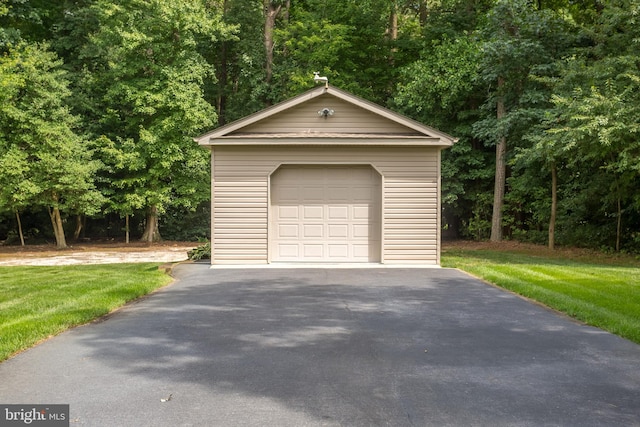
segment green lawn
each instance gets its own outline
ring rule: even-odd
[[[85,323],[108,313],[127,302],[152,291],[169,283],[172,279],[162,271],[158,271],[158,264],[154,263],[136,264],[62,266],[48,267],[0,267],[0,362],[6,359],[16,352],[23,350],[48,337],[59,333],[71,327]]]
[[[613,258],[592,256],[575,259],[562,253],[555,255],[548,253],[542,256],[523,252],[494,249],[488,250],[471,250],[454,248],[443,251],[442,266],[459,268],[489,282],[539,302],[586,323],[604,329],[640,344],[640,265],[632,258]]]

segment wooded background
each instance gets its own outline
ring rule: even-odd
[[[443,153],[443,236],[500,241],[505,238],[540,243],[640,252],[640,0],[174,0],[0,0],[0,239],[9,243],[54,241],[63,248],[69,238],[124,238],[129,226],[132,238],[192,240],[209,236],[209,153],[195,144],[192,137],[313,88],[313,71],[318,71],[334,85],[460,138],[459,142]]]

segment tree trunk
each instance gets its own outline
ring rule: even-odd
[[[266,75],[265,79],[266,83],[271,83],[273,72],[273,55],[274,45],[273,34],[277,17],[283,5],[277,5],[269,0],[264,0],[264,12],[265,16],[264,35],[265,61],[265,71]]]
[[[218,70],[218,94],[217,99],[218,125],[222,126],[226,124],[226,105],[227,101],[226,90],[228,78],[227,55],[227,45],[226,41],[221,42],[220,63],[217,68]]]
[[[390,28],[389,29],[390,39],[395,42],[398,38],[398,33],[399,29],[398,24],[398,6],[397,1],[393,0],[391,7],[389,23]]]
[[[24,236],[23,233],[21,221],[19,213],[19,212],[16,208],[15,212],[18,228],[19,235],[21,243],[21,246],[25,246]]]
[[[73,236],[74,240],[78,240],[80,238],[81,232],[83,229],[83,217],[81,214],[77,214],[79,215],[76,215],[76,221],[75,228]]]
[[[59,249],[64,249],[68,247],[66,241],[65,235],[60,212],[58,207],[56,206],[49,209],[49,213],[51,220],[53,228],[56,241],[56,247]],[[54,199],[57,200],[57,196],[54,196]]]
[[[389,60],[390,66],[393,66],[395,62],[395,56],[397,53],[397,49],[395,46],[395,42],[397,41],[399,32],[398,13],[398,5],[397,0],[395,0],[392,2],[389,20],[389,35],[392,46],[390,53]]]
[[[495,185],[494,190],[494,200],[492,218],[492,227],[490,240],[493,242],[501,242],[503,237],[502,228],[502,214],[504,202],[506,179],[506,151],[507,145],[506,136],[501,136],[498,141],[496,147]],[[505,117],[506,111],[503,98],[500,94],[497,101],[497,119],[499,121]],[[502,92],[504,84],[504,78],[498,77],[498,93]]]
[[[619,194],[618,193],[617,202],[617,219],[616,240],[616,252],[620,252],[621,234],[622,215],[621,202],[621,198]]]
[[[423,28],[426,24],[428,16],[427,1],[425,0],[421,0],[419,6],[419,22]]]
[[[552,188],[551,201],[551,208],[549,225],[548,246],[550,250],[554,250],[555,246],[555,226],[556,222],[557,202],[557,171],[556,164],[554,161],[551,165]]]
[[[140,240],[150,243],[157,242],[162,240],[161,236],[159,232],[158,223],[158,214],[156,206],[153,206],[148,209],[146,219],[146,223],[144,232]]]
[[[126,240],[126,244],[129,244],[130,242],[130,232],[129,215],[127,214],[125,218],[125,230]]]

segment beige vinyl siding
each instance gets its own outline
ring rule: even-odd
[[[370,112],[331,95],[325,94],[289,110],[271,116],[241,129],[241,134],[249,134],[253,133],[266,134],[300,133],[309,132],[325,132],[355,134],[359,133],[370,134],[420,135],[418,132],[386,118],[374,115]],[[317,112],[325,108],[333,109],[335,114],[327,118],[319,116]],[[234,136],[233,132],[227,136]]]
[[[269,176],[282,164],[300,165],[311,164],[372,165],[382,176],[382,247],[381,262],[386,263],[416,263],[437,264],[439,260],[438,220],[439,192],[439,148],[401,147],[361,147],[339,146],[329,148],[307,146],[248,147],[213,147],[212,183],[213,201],[212,240],[212,264],[269,263]]]
[[[253,262],[266,262],[266,253],[267,235],[264,220],[267,214],[267,184],[263,176],[241,176],[232,173],[228,174],[223,171],[216,171],[218,178],[214,183],[213,226],[214,237],[213,244],[213,250],[218,261],[236,261],[240,263]]]

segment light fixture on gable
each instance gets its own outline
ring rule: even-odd
[[[330,116],[334,115],[334,110],[325,107],[321,110],[318,111],[318,115],[321,117],[324,117],[325,119]]]

